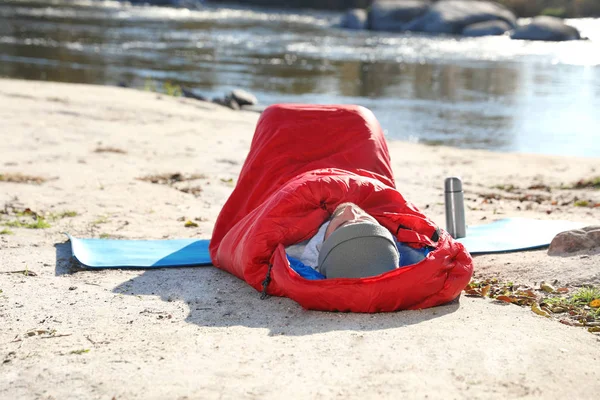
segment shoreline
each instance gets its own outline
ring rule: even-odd
[[[6,328],[0,331],[0,397],[19,399],[42,398],[243,398],[388,397],[404,393],[414,397],[499,398],[592,398],[600,383],[589,376],[599,376],[598,336],[533,314],[529,309],[461,295],[460,302],[425,310],[371,315],[310,312],[285,297],[259,301],[259,294],[235,277],[211,267],[150,270],[81,270],[70,262],[70,247],[62,232],[81,237],[126,239],[209,238],[218,212],[232,189],[247,153],[259,113],[232,110],[210,103],[115,87],[0,79],[0,117],[5,122],[0,134],[0,175],[30,177],[26,183],[0,181],[0,223],[30,218],[25,209],[44,215],[50,227],[39,229],[1,225],[13,233],[0,235],[0,314]],[[598,224],[598,208],[576,206],[574,198],[600,204],[600,190],[573,188],[579,180],[600,176],[600,159],[469,150],[389,141],[392,164],[399,191],[439,225],[444,226],[443,179],[455,174],[463,177],[468,225],[484,223],[510,216],[581,221]],[[525,284],[557,280],[563,285],[600,284],[600,253],[578,253],[568,257],[551,257],[543,250],[475,257],[475,278],[493,277]],[[196,222],[197,227],[185,228],[187,220]]]

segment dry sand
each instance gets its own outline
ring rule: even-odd
[[[514,305],[500,305],[488,299],[462,297],[458,302],[428,310],[366,315],[306,311],[287,298],[259,299],[259,294],[235,277],[211,267],[152,270],[79,270],[70,261],[70,248],[62,231],[81,237],[153,238],[210,237],[212,227],[246,156],[258,114],[232,111],[215,105],[127,89],[8,80],[0,80],[0,173],[38,176],[49,179],[42,185],[0,182],[0,203],[7,211],[29,209],[56,217],[49,229],[10,228],[12,235],[0,235],[0,393],[0,399],[375,398],[562,398],[593,399],[600,390],[600,340],[584,329],[566,326]],[[589,159],[497,153],[389,142],[399,190],[443,227],[443,178],[461,174],[465,184],[469,225],[511,216],[565,219],[599,224],[599,209],[573,206],[574,197],[600,202],[600,191],[555,189],[600,174],[600,159]],[[562,284],[600,283],[600,253],[551,258],[543,251],[475,257],[476,276],[495,276],[521,283],[558,280]],[[203,174],[204,178],[171,186],[140,181],[135,178],[174,173]],[[197,197],[174,188],[202,187]],[[196,219],[198,228],[186,228],[183,221]],[[553,188],[550,192],[527,187],[544,184]],[[75,211],[77,216],[58,218],[61,212]],[[500,200],[484,201],[488,194],[498,194]],[[517,198],[541,195],[539,202]],[[28,269],[37,276],[9,272]]]

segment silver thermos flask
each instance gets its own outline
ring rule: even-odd
[[[458,177],[448,177],[445,181],[445,201],[446,229],[453,238],[462,238],[466,236],[466,228],[464,202],[464,196],[461,179]]]

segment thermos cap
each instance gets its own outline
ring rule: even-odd
[[[445,192],[460,192],[463,190],[462,185],[461,179],[458,177],[449,177],[445,179]]]

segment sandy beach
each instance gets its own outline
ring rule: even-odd
[[[0,79],[0,176],[22,176],[24,182],[0,182],[0,280],[0,399],[92,399],[385,398],[504,399],[508,398],[595,399],[600,391],[600,337],[580,327],[567,326],[532,313],[531,309],[463,295],[458,302],[426,310],[366,315],[307,311],[285,297],[260,300],[260,294],[239,279],[213,267],[148,270],[83,270],[72,262],[65,231],[77,237],[144,239],[210,237],[213,225],[236,180],[247,153],[259,113],[235,111],[210,103],[121,88]],[[389,142],[398,190],[443,228],[444,224],[443,185],[445,176],[460,175],[464,182],[468,224],[473,225],[508,217],[573,220],[600,226],[600,190],[573,188],[576,182],[600,175],[600,159],[505,153],[428,146],[405,142]],[[476,279],[491,278],[533,285],[546,281],[569,287],[600,283],[600,251],[583,252],[563,257],[549,257],[546,250],[474,257]],[[40,230],[1,225],[27,210],[44,216],[50,226]],[[185,227],[187,220],[198,227]]]

